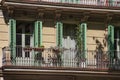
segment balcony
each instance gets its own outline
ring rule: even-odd
[[[22,3],[29,3],[42,4],[46,4],[59,5],[69,5],[74,6],[72,5],[77,6],[84,6],[82,7],[89,6],[89,7],[92,6],[106,7],[120,7],[120,1],[118,0],[5,0],[5,2],[9,2]]]
[[[120,68],[119,66],[120,64],[118,59],[112,59],[109,55],[110,53],[114,53],[114,51],[104,51],[106,52],[100,51],[85,51],[79,52],[75,49],[69,49],[53,47],[49,48],[42,48],[22,47],[8,48],[10,47],[5,47],[2,49],[3,53],[3,67],[8,67],[12,66],[12,68],[15,67],[20,68],[18,67],[28,68],[32,68],[47,69],[68,70],[83,70],[92,71],[90,70],[97,71],[115,70],[119,70]],[[86,56],[83,55],[86,54]]]
[[[120,11],[119,12],[120,6],[120,1],[118,0],[111,0],[113,1],[109,0],[111,1],[105,0],[3,0],[2,2],[2,6],[3,8],[1,9],[6,9],[4,10],[8,12],[5,13],[9,13],[9,10],[13,10],[15,11],[14,13],[18,11],[19,10],[28,11],[32,11],[31,13],[41,12],[41,11],[44,12],[48,11],[53,12],[64,12],[71,11],[68,13],[79,12],[81,13],[82,11],[83,13],[87,11],[88,12],[106,13],[110,12],[110,13],[112,12],[119,13]],[[8,11],[6,10],[7,7]]]

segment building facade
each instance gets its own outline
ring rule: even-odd
[[[48,80],[52,79],[63,80],[77,80],[81,79],[85,80],[90,79],[101,79],[99,80],[106,79],[111,80],[116,79],[120,79],[120,75],[119,71],[120,67],[120,43],[119,45],[120,39],[120,1],[118,0],[3,0],[1,1],[0,34],[0,47],[1,65],[2,71],[1,69],[2,74],[1,76],[6,80],[14,80],[29,79],[33,80],[38,79]]]

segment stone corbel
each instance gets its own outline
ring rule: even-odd
[[[54,24],[57,24],[55,23],[61,21],[61,12],[59,11],[55,11],[55,17]],[[56,26],[55,27],[56,29]]]
[[[89,16],[83,16],[85,17],[81,18],[81,22],[86,22],[88,20]]]
[[[111,22],[113,15],[111,14],[107,14],[107,16],[105,22],[107,24],[109,24]]]
[[[89,15],[89,13],[83,13],[83,17],[81,18],[81,22],[85,22],[88,21]]]
[[[9,17],[13,17],[13,15],[14,11],[12,7],[7,7],[8,15]]]
[[[61,11],[55,11],[55,19],[56,21],[60,21],[61,17]]]
[[[42,9],[39,9],[37,15],[37,19],[43,20],[44,13]]]

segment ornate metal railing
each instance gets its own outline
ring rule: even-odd
[[[74,49],[58,48],[52,48],[54,47],[48,48],[39,47],[41,48],[24,47],[15,47],[14,50],[12,46],[12,48],[6,47],[5,47],[2,49],[3,53],[3,66],[26,66],[43,67],[51,67],[60,68],[58,67],[67,68],[77,68],[94,69],[120,69],[119,65],[120,65],[119,59],[118,58],[114,58],[110,57],[110,54],[116,52],[114,51],[98,51],[100,50],[92,51],[86,51],[78,52],[78,50]],[[119,53],[120,54],[119,52],[117,52],[115,53]]]
[[[6,0],[4,1],[15,2],[22,2],[35,3],[39,4],[44,3],[48,3],[57,4],[55,3],[60,4],[71,4],[80,5],[78,4],[82,5],[86,5],[99,6],[106,6],[119,7],[120,5],[120,0]]]

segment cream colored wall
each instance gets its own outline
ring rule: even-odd
[[[43,34],[42,35],[43,39],[41,40],[43,40],[43,44],[45,47],[46,48],[55,47],[56,45],[56,29],[54,24],[51,20],[51,22],[47,22],[43,23]],[[47,62],[48,59],[48,55],[52,56],[53,54],[51,51],[49,52],[45,50],[43,54],[44,57],[45,55],[44,59],[45,58]]]
[[[106,41],[105,38],[105,30],[106,28],[104,24],[96,23],[90,23],[88,24],[87,35],[87,49],[90,50],[96,50],[97,45],[96,41],[100,42],[100,45],[101,43],[104,49],[105,52],[107,49],[107,45],[104,44],[104,41]]]
[[[97,60],[95,56],[99,55],[100,54],[96,53],[96,51],[100,50],[104,52],[105,51],[107,51],[107,43],[105,37],[105,28],[106,30],[105,24],[100,23],[102,24],[98,23],[88,23],[87,30],[87,50],[90,52],[87,52],[87,56],[88,62],[91,66],[93,63],[96,63],[96,59]],[[97,45],[100,44],[103,46],[101,47]],[[97,48],[99,47],[99,49]]]
[[[51,20],[51,22],[45,22],[43,25],[43,36],[42,34],[43,40],[43,45],[46,47],[44,48],[48,48],[56,46],[56,29],[54,24]]]
[[[2,65],[2,49],[4,46],[8,46],[8,37],[9,39],[8,34],[8,27],[5,22],[1,11],[0,12],[0,68]]]

